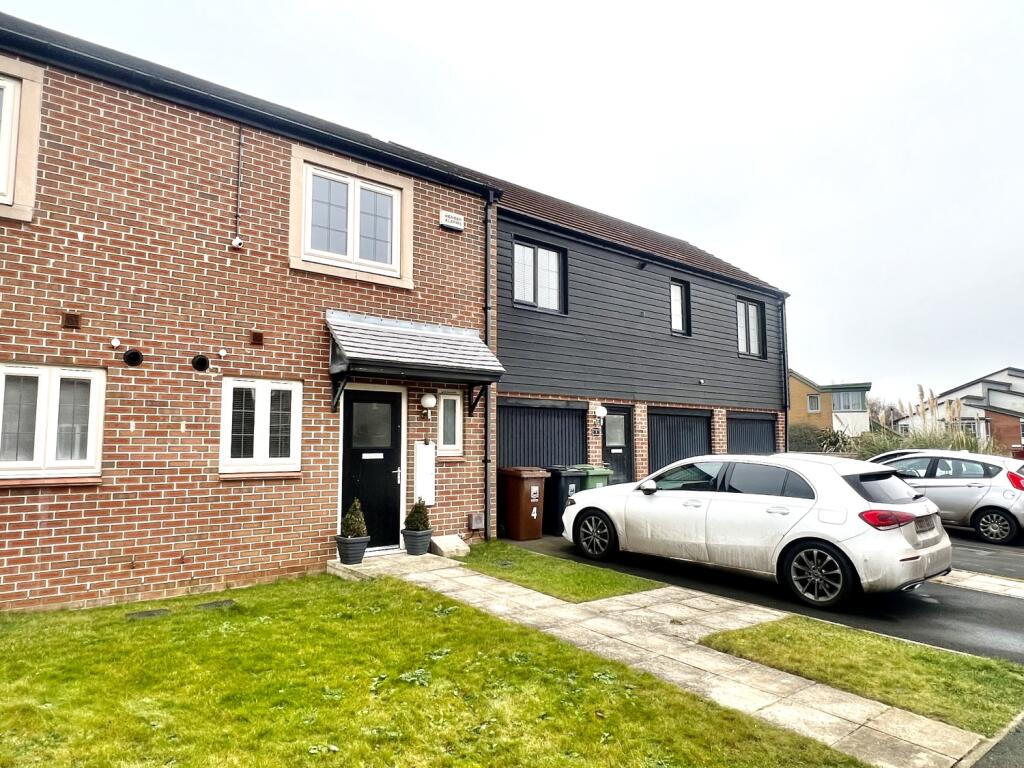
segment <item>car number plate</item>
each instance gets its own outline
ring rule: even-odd
[[[916,532],[921,533],[933,530],[935,526],[934,515],[928,515],[928,516],[917,518],[915,521]]]

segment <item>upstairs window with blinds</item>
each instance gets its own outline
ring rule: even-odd
[[[105,392],[105,372],[101,370],[13,364],[0,365],[0,478],[36,478],[99,476],[101,467],[100,459],[103,424],[103,404]]]
[[[738,351],[742,355],[765,358],[764,304],[745,299],[737,299],[736,305],[738,338]]]
[[[565,311],[564,292],[564,260],[561,252],[551,248],[516,241],[513,247],[513,296],[515,303],[534,307],[538,309],[561,313]]]
[[[220,473],[242,473],[298,471],[300,467],[302,383],[293,381],[276,381],[257,379],[225,378],[223,384]]]

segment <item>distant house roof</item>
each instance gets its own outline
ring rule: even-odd
[[[831,392],[838,391],[869,391],[872,386],[872,382],[859,382],[855,383],[842,383],[827,385],[821,387],[822,390]]]
[[[503,210],[575,232],[638,253],[664,259],[687,268],[782,297],[787,294],[772,285],[687,242],[473,170],[396,143],[379,140],[370,135],[233,90],[193,76],[7,15],[0,13],[0,49],[172,102],[327,149],[340,152],[480,194],[493,193]]]
[[[1007,382],[992,380],[992,377],[1005,372],[1011,377],[1024,379],[1024,369],[1008,366],[976,379],[970,381],[939,393],[936,397],[941,398],[960,390],[981,383],[988,383],[1006,386]]]
[[[798,379],[810,387],[814,389],[820,389],[819,385],[813,381],[809,378],[790,368],[788,372],[790,376],[792,376]]]

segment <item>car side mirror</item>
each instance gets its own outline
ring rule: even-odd
[[[649,495],[654,494],[658,489],[657,484],[653,479],[649,479],[642,482],[638,487],[645,495]]]

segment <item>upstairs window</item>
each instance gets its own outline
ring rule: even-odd
[[[820,412],[820,395],[816,394],[809,394],[807,397],[807,408],[808,412],[815,413]]]
[[[400,239],[398,211],[401,205],[401,191],[316,166],[306,165],[305,206],[306,216],[304,258],[309,261],[350,267],[386,274],[397,274],[400,269],[398,246]]]
[[[0,76],[0,204],[12,204],[14,196],[15,175],[18,139],[18,130],[20,106],[21,80]]]
[[[0,401],[2,408],[0,423],[0,478],[33,478],[99,476],[101,468],[100,462],[105,384],[105,372],[101,369],[85,369],[8,364],[0,366]]]
[[[834,391],[832,394],[833,411],[846,412],[866,411],[865,393],[862,391]]]
[[[765,357],[764,324],[764,307],[762,303],[744,299],[738,299],[736,303],[738,338],[738,350],[740,354],[756,357]]]
[[[298,471],[300,467],[302,383],[293,381],[273,381],[257,379],[225,378],[223,382],[220,473],[244,473]]]
[[[31,221],[34,215],[40,138],[41,98],[44,68],[0,54],[0,218],[24,222]]]
[[[528,305],[541,309],[556,312],[564,312],[564,270],[562,253],[551,248],[516,242],[514,246],[513,273],[513,296],[516,303]]]
[[[690,287],[688,282],[680,281],[673,281],[670,285],[670,305],[671,327],[673,333],[689,335],[691,330],[690,325]]]

